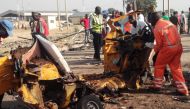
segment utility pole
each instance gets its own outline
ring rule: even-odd
[[[67,0],[65,0],[65,11],[66,15],[67,27],[67,31],[69,27],[68,26],[68,19],[67,6]]]
[[[170,16],[170,0],[168,0],[168,16]]]
[[[165,4],[165,0],[163,0],[163,12],[165,12],[165,7],[164,9]]]
[[[23,14],[22,18],[23,22],[25,17],[24,16],[25,9],[24,11],[24,1],[22,0],[22,14]]]
[[[18,14],[17,19],[18,25],[17,26],[19,27],[17,27],[19,30],[20,22],[20,15],[21,17],[20,13],[21,15],[20,6],[20,1],[18,1],[17,4],[17,16]]]
[[[133,3],[133,10],[137,10],[137,5],[136,0],[134,0]]]
[[[123,0],[123,12],[126,14],[125,2],[125,0]]]
[[[59,4],[59,0],[57,0],[57,9],[58,17],[58,21],[59,31],[61,29],[60,20],[60,11]]]

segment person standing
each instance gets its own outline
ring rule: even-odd
[[[102,25],[103,21],[103,16],[101,14],[101,7],[97,6],[95,9],[95,11],[91,16],[90,21],[90,25],[92,29],[93,41],[94,48],[95,52],[94,55],[94,59],[101,61],[99,60],[101,60],[100,56],[100,52],[102,44],[102,30],[103,26],[102,28],[103,23]]]
[[[190,8],[189,8],[188,21],[188,34],[190,34]]]
[[[8,20],[1,20],[0,23],[0,38],[7,38],[7,37],[12,35],[13,30],[13,26],[12,22],[11,22]],[[0,109],[1,109],[1,105],[4,94],[0,95]]]
[[[80,24],[83,25],[85,30],[85,44],[89,43],[89,39],[88,38],[90,34],[89,30],[89,26],[91,25],[89,25],[90,21],[88,17],[88,14],[86,14],[84,18],[80,20]],[[84,24],[82,24],[82,23],[83,23]]]
[[[33,20],[37,22],[36,23],[35,27],[34,27],[32,32],[38,33],[44,35],[46,38],[49,34],[49,31],[48,26],[44,18],[42,18],[40,13],[34,12],[32,12],[32,18],[35,19]]]
[[[185,17],[184,11],[181,12],[180,21],[180,27],[181,25],[180,30],[181,35],[182,33],[186,32],[186,15]]]
[[[164,11],[163,13],[162,11],[162,18],[165,20],[169,20],[169,18]]]
[[[171,15],[170,20],[177,28],[178,29],[179,24],[178,19],[178,15],[176,11],[174,11],[172,17]]]
[[[143,14],[141,12],[137,14],[138,16],[137,15],[137,20],[140,21],[145,22],[145,18]]]
[[[131,34],[132,25],[129,21],[128,17],[127,17],[123,20],[121,20],[121,23],[124,24],[123,33],[126,34]],[[126,11],[127,14],[134,12],[133,7],[133,6],[130,2],[127,6]]]
[[[155,13],[155,6],[153,5],[149,5],[148,10],[147,23],[148,21],[149,25],[152,20],[152,17],[151,16],[154,11]]]
[[[163,80],[164,70],[166,67],[166,65],[169,65],[171,72],[173,76],[173,79],[177,88],[178,93],[187,96],[189,95],[189,92],[187,87],[185,83],[185,80],[183,76],[180,59],[183,51],[183,48],[181,43],[181,39],[179,34],[175,26],[169,21],[161,19],[157,11],[152,14],[152,19],[151,23],[154,28],[154,33],[156,44],[155,46],[146,44],[144,44],[148,47],[153,47],[155,51],[155,53],[159,53],[158,54],[155,64],[154,77],[154,86],[149,88],[155,91],[159,91],[161,88],[163,84]]]
[[[132,17],[134,16],[129,16],[128,18],[130,23],[132,24],[131,34],[133,35],[137,34],[135,35],[140,35],[138,34],[142,32],[141,31],[145,28],[148,28],[148,27],[144,20],[136,20]],[[151,29],[149,29],[149,30],[150,30]]]
[[[110,28],[108,24],[106,23],[108,22],[110,18],[108,14],[108,11],[106,10],[102,12],[103,18],[103,25],[104,23],[103,28],[102,35],[104,39],[106,37],[110,30]]]

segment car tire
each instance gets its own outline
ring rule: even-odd
[[[103,109],[103,105],[102,105],[100,100],[96,95],[92,94],[90,95],[89,95],[82,97],[79,101],[77,105],[77,109]]]

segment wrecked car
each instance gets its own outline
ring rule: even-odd
[[[64,58],[61,54],[56,46],[51,42],[44,38],[38,34],[33,34],[35,41],[31,47],[27,48],[19,48],[15,50],[11,51],[11,56],[7,56],[0,58],[0,69],[1,67],[0,76],[0,87],[1,85],[0,91],[1,99],[4,93],[11,90],[15,92],[19,95],[18,99],[23,103],[26,108],[33,109],[49,109],[68,108],[66,107],[81,109],[103,109],[103,106],[99,98],[99,96],[94,93],[89,87],[85,85],[74,76],[70,68]]]
[[[0,96],[11,89],[18,93],[21,100],[28,108],[46,108],[53,109],[71,107],[69,108],[86,109],[103,109],[102,102],[99,100],[106,101],[108,96],[112,96],[118,93],[120,89],[126,89],[128,88],[139,89],[141,83],[142,75],[149,70],[148,58],[152,49],[145,47],[145,42],[153,42],[153,36],[151,31],[145,32],[146,34],[131,36],[133,35],[125,35],[121,33],[120,29],[115,28],[112,24],[121,19],[120,18],[114,19],[110,22],[111,32],[105,37],[104,54],[104,74],[95,74],[83,75],[76,77],[72,72],[69,66],[55,45],[51,42],[47,40],[40,35],[34,34],[35,43],[33,44],[31,48],[19,48],[11,52],[11,58],[6,57],[0,58],[0,68],[5,68],[0,71],[0,86],[3,86],[3,89],[0,89]]]

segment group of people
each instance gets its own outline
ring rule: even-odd
[[[145,47],[153,48],[155,52],[157,55],[155,62],[154,71],[154,78],[153,83],[154,83],[153,87],[150,87],[151,90],[158,91],[162,89],[164,78],[163,78],[165,70],[168,64],[173,78],[174,84],[177,88],[177,92],[180,94],[187,96],[189,95],[188,87],[186,86],[184,77],[183,76],[180,59],[183,52],[183,48],[181,42],[181,38],[176,25],[182,25],[182,20],[184,16],[182,12],[181,19],[180,17],[181,21],[180,23],[178,19],[176,19],[177,15],[177,12],[174,12],[173,16],[169,18],[163,12],[163,14],[162,18],[161,15],[157,12],[155,12],[153,7],[150,7],[150,13],[148,14],[147,21],[143,14],[139,12],[137,16],[129,16],[122,20],[114,23],[114,26],[118,26],[122,30],[124,34],[139,34],[139,33],[143,28],[147,28],[154,33],[155,43],[145,43]],[[96,59],[100,60],[100,53],[102,36],[103,22],[103,17],[101,14],[101,8],[96,6],[95,11],[91,16],[90,21],[90,26],[92,33],[94,37],[93,41],[94,43],[94,48],[95,52],[94,55],[94,59]],[[132,7],[129,7],[127,13],[133,12]],[[115,17],[113,18],[116,18],[122,15],[122,14],[117,13]],[[147,26],[150,25],[151,27]]]
[[[82,24],[83,23],[85,30],[85,42],[86,42],[90,41],[88,40],[89,32],[90,31],[93,36],[93,43],[95,52],[94,55],[94,59],[99,61],[101,60],[100,56],[100,52],[102,45],[102,38],[103,22],[103,15],[101,13],[101,7],[97,6],[95,9],[95,12],[93,13],[88,17],[88,15],[85,15],[85,18],[81,19],[80,23]]]
[[[153,90],[158,91],[162,88],[163,84],[163,79],[164,71],[167,65],[169,65],[175,84],[179,93],[183,95],[188,96],[189,95],[188,88],[185,83],[185,80],[183,76],[180,59],[183,51],[183,47],[182,47],[180,35],[176,26],[176,22],[177,22],[176,18],[172,17],[170,18],[171,22],[165,17],[161,18],[161,17],[158,12],[154,12],[152,11],[147,18],[149,23],[151,26],[150,30],[154,29],[153,30],[155,40],[155,44],[151,44],[149,43],[145,44],[146,47],[153,48],[156,54],[158,55],[156,59],[154,69],[155,67],[154,74],[154,83],[153,87],[150,88]],[[105,25],[103,21],[104,21],[105,15],[104,17],[101,13],[101,7],[97,6],[95,9],[95,12],[90,15],[90,19],[86,14],[85,19],[84,19],[80,21],[85,23],[84,24],[85,29],[90,30],[93,36],[93,41],[95,53],[94,54],[94,59],[99,60],[101,60],[100,56],[100,52],[102,44],[102,40],[103,36],[102,37],[103,26]],[[138,34],[138,32],[148,25],[145,21],[145,16],[144,18],[143,14],[139,13],[137,17],[131,16],[126,17],[125,22],[126,20],[128,22],[122,23],[120,23],[125,21],[120,21],[116,23],[114,23],[115,26],[119,26],[124,32],[124,34]],[[48,31],[47,25],[44,20],[39,13],[32,13],[32,15],[34,20],[35,21],[31,23],[31,27],[33,27],[33,32],[35,32],[46,35],[47,36],[49,32]],[[13,25],[10,21],[6,20],[2,20],[1,22],[0,20],[0,36],[1,38],[5,38],[11,35],[13,30]],[[128,13],[133,12],[132,8],[130,7],[128,11],[127,10]],[[176,11],[173,16],[177,16],[177,15]],[[86,32],[86,34],[90,34],[87,31]],[[119,16],[114,16],[117,17]]]
[[[94,55],[94,59],[99,61],[101,60],[100,55],[101,48],[103,44],[103,39],[107,34],[110,30],[110,28],[107,23],[109,19],[112,19],[117,18],[121,16],[124,16],[124,13],[119,11],[115,10],[111,13],[111,15],[107,12],[109,11],[103,11],[103,13],[100,12],[102,12],[101,7],[97,6],[95,9],[95,12],[89,15],[84,15],[86,16],[82,19],[81,19],[80,23],[84,26],[85,30],[85,42],[86,44],[89,40],[88,41],[89,31],[93,35],[93,39],[94,51],[95,51]],[[123,34],[127,34],[129,33],[136,34],[146,26],[147,26],[145,22],[143,14],[139,13],[138,16],[138,21],[136,22],[132,16],[128,18],[128,17],[120,21],[114,23],[113,25],[117,27],[120,27]],[[129,4],[127,11],[128,13],[133,12],[132,7],[133,6]]]
[[[177,28],[180,33],[181,34],[185,33],[190,34],[190,7],[189,9],[189,13],[187,17],[186,16],[184,12],[185,11],[181,11],[181,14],[178,13],[178,11],[174,11],[171,15],[171,17],[169,17],[168,14],[167,16],[165,12],[162,12],[162,17],[164,20],[168,20],[172,22]]]

